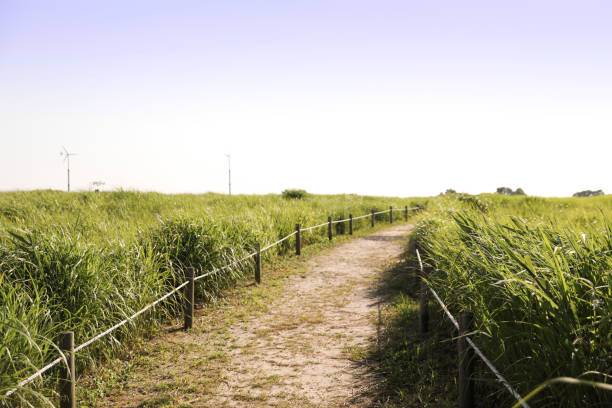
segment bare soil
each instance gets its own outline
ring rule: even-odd
[[[262,288],[255,298],[226,306],[232,313],[225,315],[223,309],[200,315],[193,325],[200,328],[187,332],[177,331],[163,335],[154,340],[143,355],[137,358],[125,384],[99,403],[103,406],[146,407],[176,406],[213,407],[327,407],[370,406],[374,403],[370,391],[376,381],[374,370],[363,364],[363,351],[377,344],[379,337],[380,302],[377,281],[382,271],[392,263],[397,262],[412,225],[398,225],[349,241],[306,261],[301,272],[292,275],[268,291]]]

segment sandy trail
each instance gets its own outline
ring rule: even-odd
[[[377,279],[381,271],[391,263],[397,262],[412,225],[398,225],[349,241],[307,261],[304,273],[289,277],[278,295],[268,302],[267,312],[246,317],[229,325],[221,338],[206,330],[183,333],[172,333],[157,342],[156,351],[151,356],[156,362],[148,365],[146,378],[154,378],[153,384],[138,380],[130,381],[124,391],[105,401],[110,406],[150,407],[157,406],[239,407],[325,407],[370,406],[367,389],[372,388],[372,370],[354,362],[360,351],[377,342],[377,323],[380,304],[376,294]],[[202,360],[202,350],[214,343],[219,358],[210,355],[199,365],[192,362]],[[169,362],[157,354],[169,349],[182,351]],[[217,375],[220,381],[210,383],[205,378]],[[218,359],[213,372],[206,363]],[[180,390],[187,387],[189,396]],[[184,384],[176,384],[182,377]],[[158,386],[168,382],[167,388]]]

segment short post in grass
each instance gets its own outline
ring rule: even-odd
[[[429,269],[428,267],[425,267],[422,273],[420,281],[420,292],[419,315],[419,334],[423,335],[428,332],[429,324],[428,294],[428,288],[425,279],[428,273]]]
[[[349,214],[349,235],[352,235],[353,233],[353,215],[351,214]]]
[[[299,223],[297,223],[295,229],[296,227],[296,255],[300,256],[299,255],[301,254],[301,233],[300,229],[301,227]]]
[[[184,296],[184,329],[187,330],[193,327],[194,306],[195,300],[195,280],[194,282],[195,275],[193,267],[186,267],[185,270],[185,277],[188,283],[185,287]]]
[[[373,228],[375,225],[375,214],[374,214],[375,212],[373,208],[371,211],[371,227]]]
[[[393,208],[391,205],[389,208],[390,219],[389,217],[390,223],[393,223]]]
[[[406,222],[408,219],[408,207],[406,204],[404,211],[404,216]]]
[[[459,399],[459,408],[472,408],[474,405],[474,384],[473,380],[474,364],[474,351],[469,345],[465,337],[469,333],[473,330],[473,323],[474,317],[472,312],[462,312],[459,316],[459,327],[458,350],[459,368],[458,373]]]
[[[256,251],[255,260],[255,280],[257,284],[261,283],[261,255],[260,244],[256,242],[255,247]]]
[[[331,242],[332,239],[332,216],[328,217],[328,237]]]
[[[76,408],[75,381],[75,366],[74,343],[74,331],[65,331],[60,333],[59,347],[66,359],[66,364],[61,364],[60,380],[59,384],[60,408]]]

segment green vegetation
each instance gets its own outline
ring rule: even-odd
[[[426,200],[406,202],[398,199],[351,196],[281,195],[254,196],[180,195],[129,192],[68,194],[50,191],[0,193],[0,404],[40,406],[53,400],[55,370],[6,400],[4,393],[58,355],[54,345],[61,330],[75,330],[77,345],[146,305],[181,282],[183,266],[195,266],[198,275],[251,253],[255,243],[269,244],[292,232],[296,223],[308,226],[324,222],[329,214],[336,220],[393,206],[425,204],[426,210],[418,215],[417,239],[425,261],[435,268],[428,280],[454,314],[466,309],[475,313],[477,330],[473,338],[520,393],[526,395],[540,384],[546,383],[533,397],[532,406],[608,406],[612,392],[588,384],[594,382],[610,384],[612,365],[612,196],[554,199],[519,196],[450,194]],[[455,356],[450,327],[441,317],[427,340],[414,335],[416,289],[400,272],[383,281],[394,294],[383,319],[387,330],[381,347],[371,352],[386,377],[384,393],[398,406],[451,406],[455,398],[452,368]],[[176,297],[83,351],[77,360],[81,369],[123,349],[124,345],[154,331],[158,323],[176,315],[180,308]],[[212,300],[250,272],[252,265],[243,264],[221,275],[198,281],[197,294],[200,299]],[[515,401],[483,366],[479,366],[478,392],[485,401],[508,407]],[[327,241],[325,228],[302,234],[303,245],[321,245]],[[293,240],[288,240],[264,254],[267,259],[292,252]],[[369,225],[369,218],[355,221],[355,229]],[[335,234],[343,234],[347,226],[334,223]],[[578,378],[581,382],[555,380],[560,377]],[[376,217],[382,222],[389,216],[383,213]],[[408,265],[414,261],[409,250]]]
[[[250,253],[256,242],[271,243],[292,232],[297,222],[307,226],[322,223],[330,214],[334,220],[367,213],[373,208],[378,210],[418,204],[391,198],[347,195],[333,196],[307,196],[299,200],[286,200],[280,196],[168,195],[120,191],[111,193],[66,193],[50,191],[0,193],[0,388],[0,405],[45,405],[53,400],[53,370],[30,386],[22,388],[9,399],[4,398],[4,393],[58,355],[54,345],[61,330],[74,330],[77,345],[125,318],[168,291],[182,281],[182,266],[195,266],[197,275]],[[178,313],[177,297],[148,312],[134,323],[123,327],[81,352],[77,361],[80,368],[93,365],[101,357],[112,355],[123,348],[124,344],[152,331],[157,322]],[[252,265],[246,264],[197,283],[197,295],[202,299],[210,299],[243,277]],[[302,234],[302,245],[326,243],[326,230],[322,228]],[[265,259],[291,252],[293,240],[288,240],[264,253]],[[355,221],[355,229],[368,225],[369,219]],[[344,223],[337,223],[335,233],[344,233]],[[388,215],[382,214],[376,217],[382,222]]]
[[[402,407],[455,407],[458,395],[455,381],[456,371],[456,346],[449,336],[451,323],[438,312],[430,312],[430,326],[428,334],[424,337],[419,335],[418,311],[419,307],[419,282],[417,278],[417,267],[410,255],[414,253],[414,239],[411,239],[405,253],[404,261],[393,265],[384,271],[379,282],[378,293],[379,297],[388,299],[380,315],[380,323],[383,328],[378,344],[370,347],[366,356],[361,361],[377,361],[376,366],[384,381],[379,381],[375,392],[377,401],[384,401],[385,408]],[[491,403],[486,406],[497,406]]]
[[[417,238],[426,261],[435,268],[428,280],[453,313],[468,309],[475,313],[477,330],[474,339],[514,386],[524,395],[545,381],[558,377],[570,377],[609,384],[612,373],[612,227],[610,223],[612,212],[612,196],[575,199],[546,199],[534,197],[505,197],[497,195],[449,195],[431,200],[418,225]],[[544,389],[534,397],[532,406],[608,406],[612,400],[610,391],[587,386],[558,382]],[[503,407],[514,402],[501,386],[490,381],[488,391],[497,393]],[[484,381],[492,380],[483,369],[481,373]]]
[[[302,199],[308,196],[308,194],[305,190],[299,189],[287,189],[282,192],[282,196],[285,198],[290,199]]]

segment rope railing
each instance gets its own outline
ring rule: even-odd
[[[299,229],[302,231],[302,232],[311,230],[325,226],[329,225],[328,224],[327,222],[313,226]]]
[[[297,230],[275,242],[264,247],[240,259],[233,261],[226,265],[209,272],[200,275],[184,282],[154,301],[150,303],[130,316],[95,336],[71,350],[73,354],[79,352],[98,340],[106,336],[119,328],[132,321],[137,317],[166,299],[188,285],[188,284],[213,275],[237,265],[244,261],[254,257],[258,257],[260,253],[265,251],[279,244],[297,234]],[[12,389],[6,392],[5,396],[9,397],[19,389],[31,383],[36,379],[42,376],[46,372],[63,361],[66,362],[66,357],[63,352],[59,357],[55,359],[25,379],[21,381]],[[389,212],[396,209],[389,209],[352,218],[354,220],[369,217],[375,215]],[[330,221],[310,227],[300,228],[300,232],[310,231],[330,224]],[[347,219],[332,221],[332,224],[349,221],[351,218]],[[398,211],[416,210],[420,207],[404,209],[398,208]]]
[[[387,209],[389,210],[385,210],[372,213],[372,215],[384,214],[385,213],[392,211],[391,209]]]
[[[100,333],[82,344],[74,348],[74,353],[75,353],[85,348],[96,341],[112,332],[118,328],[133,320],[138,316],[157,304],[164,300],[188,284],[188,282],[184,282],[172,290],[156,300],[152,302],[129,317],[118,323],[101,333]],[[63,355],[56,359],[26,379],[22,381],[14,388],[8,391],[5,395],[8,396],[12,395],[16,390],[30,383],[54,366],[65,360]]]
[[[421,207],[412,207],[408,208],[393,208],[389,209],[360,216],[351,218],[353,221],[356,220],[369,217],[394,211],[399,212],[418,210]],[[312,227],[306,228],[302,228],[301,231],[306,231],[311,229],[318,228],[323,226],[328,225],[328,223],[324,223]],[[330,223],[335,224],[350,221],[351,217],[339,220],[334,220]]]
[[[499,371],[477,346],[469,336],[466,335],[462,336],[488,367],[514,398],[525,408],[530,408],[528,404],[522,400],[523,398],[500,373]],[[449,319],[458,330],[460,330],[460,326],[458,322],[438,295],[434,289],[425,282],[426,286],[440,305]],[[424,273],[424,269],[421,257],[418,249],[416,249],[416,253],[422,275]]]
[[[290,234],[273,243],[268,245],[260,250],[263,252],[279,244],[296,234],[297,234],[297,231],[295,231]]]

